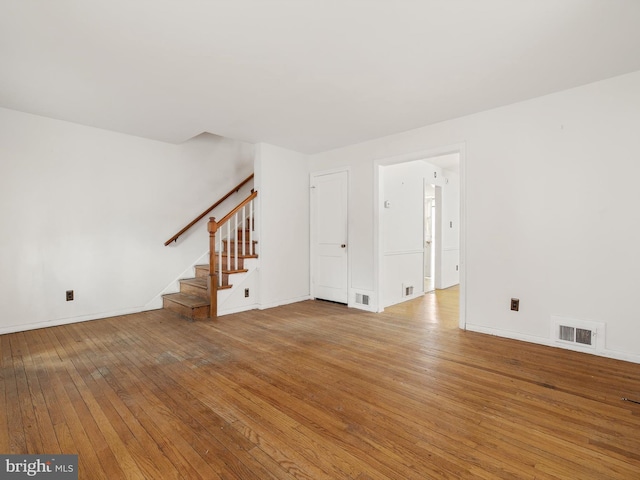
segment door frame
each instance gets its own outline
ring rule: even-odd
[[[351,259],[349,242],[351,237],[351,226],[349,221],[351,200],[351,168],[347,166],[327,170],[315,171],[310,173],[309,182],[310,233],[309,237],[310,247],[310,294],[311,298],[315,299],[316,253],[315,242],[316,220],[315,206],[316,198],[313,194],[314,184],[315,177],[345,172],[347,176],[347,206],[346,210],[347,236],[346,242],[347,246],[346,250],[347,262],[347,282],[346,286],[347,294],[347,305],[351,306],[352,302],[351,295]]]
[[[421,151],[417,151],[373,160],[373,189],[374,199],[373,238],[374,261],[373,270],[375,282],[375,296],[378,300],[376,306],[376,312],[385,311],[379,301],[382,290],[381,266],[383,262],[382,241],[382,225],[381,218],[383,195],[383,176],[380,171],[386,166],[420,160],[424,160],[449,154],[459,154],[460,164],[460,260],[460,271],[459,328],[466,329],[466,276],[467,272],[466,265],[466,161],[466,143],[458,143]]]

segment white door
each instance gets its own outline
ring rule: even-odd
[[[315,298],[348,304],[348,259],[347,224],[348,171],[341,171],[336,173],[313,175],[311,189],[312,223],[311,237],[313,276],[312,280],[313,294]]]

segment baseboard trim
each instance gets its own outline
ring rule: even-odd
[[[311,295],[306,295],[304,296],[298,297],[279,301],[267,303],[258,305],[258,309],[263,310],[280,306],[288,305],[289,304],[296,303],[312,299]]]
[[[377,313],[377,306],[372,304],[368,305],[359,304],[354,302],[348,305],[349,308],[352,308],[364,311],[375,313]]]
[[[513,339],[560,349],[569,350],[592,355],[640,364],[640,355],[631,353],[612,350],[606,348],[600,351],[586,351],[583,349],[569,348],[563,344],[556,343],[548,338],[523,334],[516,332],[485,327],[466,323],[466,330],[468,331],[497,336],[505,338]]]
[[[227,309],[222,309],[218,311],[217,315],[218,317],[248,311],[258,309],[258,304],[249,304],[251,305],[247,305],[239,306]]]
[[[14,325],[6,327],[0,327],[0,334],[5,334],[31,330],[50,327],[66,325],[70,324],[121,316],[155,310],[159,308],[149,308],[145,307],[137,307],[113,311],[99,313],[79,316],[77,317],[68,317],[64,318],[26,324]]]

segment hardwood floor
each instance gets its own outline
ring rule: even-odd
[[[214,322],[189,323],[165,310],[0,336],[0,453],[78,453],[81,479],[384,479],[499,478],[640,479],[640,405],[620,400],[640,397],[640,365],[462,331],[457,328],[457,289],[449,289],[372,314],[329,303],[309,301],[268,310],[225,316]]]

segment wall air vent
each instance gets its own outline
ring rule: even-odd
[[[369,295],[358,293],[356,293],[355,298],[355,300],[356,304],[367,305],[369,305]]]
[[[594,334],[593,330],[572,327],[572,326],[563,325],[559,325],[559,335],[558,340],[565,341],[585,345],[592,346],[593,342],[592,341]]]
[[[403,284],[402,287],[402,297],[408,297],[413,295],[414,291],[414,286],[409,284]]]
[[[591,349],[600,350],[604,348],[604,339],[605,325],[602,323],[552,316],[552,339],[556,344],[580,350]]]

